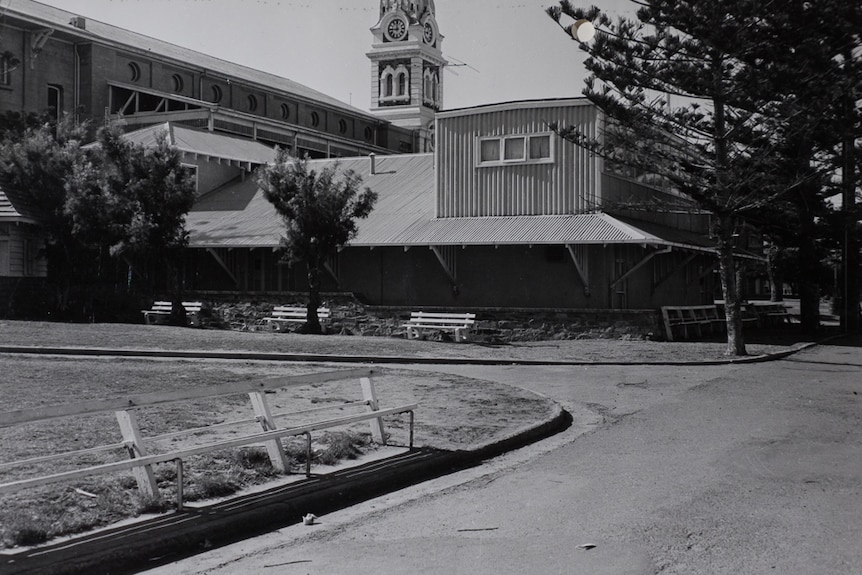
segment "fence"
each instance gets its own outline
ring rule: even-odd
[[[122,434],[122,442],[0,464],[0,470],[22,465],[51,462],[86,454],[122,449],[127,451],[130,459],[0,484],[0,496],[28,488],[76,479],[82,477],[131,470],[142,494],[156,500],[161,499],[152,466],[173,461],[177,466],[177,508],[182,509],[183,458],[223,449],[263,443],[274,468],[280,471],[289,471],[289,462],[281,442],[282,438],[302,435],[306,436],[306,476],[310,474],[312,432],[369,420],[373,440],[380,444],[386,444],[383,417],[409,412],[409,447],[413,447],[415,403],[386,408],[380,407],[372,377],[374,369],[353,369],[234,383],[210,387],[121,397],[117,398],[10,411],[0,413],[0,428],[29,423],[114,411]],[[247,393],[256,416],[252,418],[214,424],[145,438],[141,435],[134,409],[191,400],[239,394]],[[304,385],[346,380],[359,377],[362,394],[362,400],[341,403],[289,413],[272,413],[266,397],[266,391]],[[148,454],[147,442],[195,434],[221,427],[251,423],[256,421],[261,425],[262,432],[153,455]],[[364,411],[316,421],[298,426],[278,428],[276,418],[315,413],[344,407],[360,409],[364,407]]]

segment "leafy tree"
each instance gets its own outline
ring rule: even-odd
[[[77,287],[89,294],[123,263],[133,267],[154,286],[159,273],[167,273],[172,297],[178,304],[182,298],[178,272],[182,250],[188,243],[183,221],[194,201],[194,187],[178,153],[162,139],[151,150],[125,142],[118,128],[101,129],[96,146],[80,146],[87,128],[64,120],[57,125],[46,124],[21,131],[10,130],[0,146],[0,170],[4,184],[26,193],[36,210],[47,238],[45,249],[49,271],[58,291],[57,310],[63,314],[69,310],[71,294]]]
[[[281,242],[285,260],[291,263],[303,262],[307,267],[309,295],[305,328],[306,333],[322,333],[316,309],[320,306],[320,276],[327,259],[337,254],[338,250],[357,234],[356,220],[370,215],[378,195],[367,187],[360,193],[361,177],[350,169],[340,173],[337,163],[326,166],[318,172],[309,168],[307,157],[303,159],[292,156],[285,150],[279,150],[275,162],[260,169],[258,181],[267,200],[271,202],[284,220],[286,232]]]
[[[158,138],[155,147],[147,148],[127,142],[118,127],[107,127],[99,131],[97,145],[91,148],[86,159],[74,165],[67,189],[65,211],[77,239],[101,254],[124,261],[141,276],[150,282],[151,289],[159,284],[159,274],[163,273],[174,305],[173,321],[180,325],[185,325],[182,305],[181,256],[189,241],[184,227],[186,215],[193,205],[195,198],[194,186],[188,171],[182,166],[180,153],[169,145],[164,135]]]
[[[637,20],[622,17],[614,21],[594,7],[588,10],[577,9],[567,0],[558,5],[546,10],[569,34],[571,29],[560,23],[563,13],[576,21],[584,19],[594,22],[600,30],[594,41],[580,46],[590,54],[584,65],[591,74],[584,94],[606,114],[608,128],[600,138],[590,138],[575,127],[554,127],[561,136],[611,160],[660,177],[713,215],[712,234],[716,241],[721,281],[727,315],[727,355],[745,355],[734,239],[745,234],[746,220],[784,195],[808,176],[794,173],[779,186],[774,183],[775,154],[783,140],[776,137],[776,111],[783,102],[772,79],[763,75],[762,65],[768,53],[753,59],[763,42],[747,30],[761,26],[765,9],[757,0],[638,0]]]
[[[86,276],[93,256],[75,240],[71,223],[65,213],[66,182],[74,166],[83,156],[81,143],[86,128],[65,120],[56,125],[46,123],[33,127],[23,116],[7,114],[5,118],[11,120],[7,126],[11,125],[0,142],[0,175],[4,185],[27,194],[46,235],[44,253],[48,263],[49,277],[57,290],[56,308],[61,314],[67,311],[72,287],[80,278]]]

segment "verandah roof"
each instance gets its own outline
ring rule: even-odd
[[[338,159],[340,169],[351,169],[363,177],[363,184],[379,194],[378,202],[368,218],[359,222],[357,237],[348,244],[352,247],[401,247],[439,245],[541,245],[636,244],[673,247],[704,252],[715,251],[708,239],[696,234],[623,219],[604,213],[569,215],[441,218],[434,217],[434,159],[432,154],[407,155],[378,157],[373,175],[369,158]],[[192,248],[232,247],[278,247],[283,231],[283,223],[271,204],[265,199],[252,178],[214,192],[202,198],[186,219]],[[319,169],[337,160],[317,160],[309,162],[312,169]]]

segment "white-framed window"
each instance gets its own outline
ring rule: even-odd
[[[518,164],[554,163],[552,133],[546,133],[478,138],[478,166],[494,166]]]

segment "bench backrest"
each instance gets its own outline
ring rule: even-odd
[[[297,318],[305,318],[307,315],[307,308],[296,306],[275,306],[272,312],[272,317]],[[318,317],[322,319],[329,318],[331,314],[330,308],[321,307],[317,309]]]
[[[155,301],[152,307],[152,311],[164,311],[168,312],[172,311],[172,302],[166,301]],[[202,302],[184,302],[182,304],[186,311],[192,313],[200,312],[203,305]]]
[[[410,321],[414,323],[429,323],[445,325],[452,324],[468,326],[474,324],[476,315],[473,313],[453,313],[427,312],[420,311],[411,313]]]

